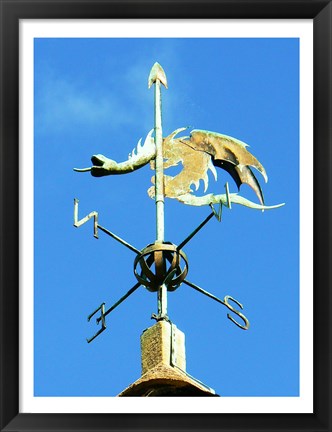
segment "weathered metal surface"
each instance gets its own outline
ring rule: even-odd
[[[285,204],[283,203],[271,206],[268,206],[255,203],[241,196],[236,193],[222,194],[211,194],[213,193],[202,196],[196,196],[192,194],[188,194],[182,195],[177,197],[177,200],[185,204],[196,206],[202,206],[214,204],[221,204],[226,207],[229,207],[228,202],[245,206],[252,209],[261,210],[269,210],[279,208]]]
[[[193,130],[189,137],[174,138],[188,128],[179,128],[162,140],[162,146],[160,142],[161,122],[160,99],[160,91],[156,96],[156,129],[155,139],[158,144],[158,155],[155,147],[151,145],[153,141],[150,130],[143,146],[138,146],[137,154],[133,153],[127,161],[118,163],[101,155],[93,156],[91,160],[95,165],[89,168],[75,169],[77,171],[91,171],[91,175],[98,176],[122,174],[131,172],[144,166],[149,162],[152,169],[155,169],[158,180],[157,185],[154,175],[151,180],[154,185],[148,189],[149,196],[156,200],[157,210],[160,214],[163,212],[164,196],[175,199],[187,205],[200,206],[220,203],[231,209],[231,203],[243,205],[253,209],[266,210],[280,207],[285,204],[265,206],[262,189],[251,167],[256,168],[267,182],[267,174],[262,164],[245,148],[249,145],[235,138],[214,132],[199,130]],[[230,174],[239,189],[242,184],[247,184],[254,190],[261,204],[254,203],[234,193],[218,194],[206,194],[202,196],[196,196],[201,180],[204,185],[204,194],[207,190],[209,182],[208,172],[211,171],[216,181],[217,175],[216,167],[221,168]],[[182,169],[180,173],[174,176],[164,175],[164,170],[182,164]],[[159,240],[161,240],[163,230],[159,223]],[[160,89],[160,83],[157,79],[155,86]],[[161,220],[162,216],[156,219]]]
[[[141,284],[140,283],[136,283],[131,289],[114,304],[105,312],[105,303],[103,303],[93,312],[88,316],[88,322],[99,310],[101,311],[100,316],[96,319],[96,323],[99,324],[101,320],[102,326],[98,332],[93,336],[91,338],[87,338],[87,342],[90,343],[106,329],[106,319],[105,321],[106,316],[110,313],[115,309],[125,300],[141,286]]]
[[[179,287],[185,278],[188,272],[188,259],[185,253],[175,245],[167,242],[162,243],[155,243],[144,248],[139,255],[135,258],[134,265],[134,273],[138,281],[150,291],[155,292],[165,284],[167,291],[174,291]],[[165,268],[163,272],[157,272],[158,260],[162,259],[165,264]],[[181,266],[183,261],[183,269]]]
[[[161,65],[157,62],[156,62],[151,69],[150,72],[148,79],[148,88],[152,88],[150,87],[158,80],[164,85],[167,90],[168,87],[166,75]]]
[[[105,310],[101,316],[102,317],[97,318],[97,324],[99,324],[100,320],[104,320],[106,316],[110,313],[125,300],[141,286],[141,284],[140,283],[136,283],[133,287],[114,304],[105,312]]]
[[[94,237],[98,239],[99,238],[98,233],[98,229],[99,229],[107,234],[137,254],[140,254],[140,251],[120,237],[110,231],[102,226],[98,224],[98,212],[95,211],[91,212],[80,220],[78,218],[78,205],[79,201],[76,197],[74,200],[74,225],[75,227],[79,227],[86,223],[87,222],[92,218],[94,218]]]
[[[239,311],[232,306],[229,302],[229,300],[233,301],[234,302],[242,309],[243,309],[243,305],[239,302],[230,296],[228,295],[224,297],[224,300],[222,300],[207,291],[196,285],[184,279],[183,283],[187,285],[210,298],[225,306],[234,313],[242,319],[244,323],[244,325],[243,325],[239,323],[229,314],[227,314],[228,319],[229,319],[240,328],[244,330],[248,330],[250,325],[249,320]]]
[[[94,218],[94,237],[98,239],[98,212],[95,211],[91,212],[86,216],[79,220],[78,217],[78,206],[79,200],[76,198],[74,198],[74,224],[72,224],[76,227],[80,227],[87,222],[92,218]]]
[[[86,339],[88,343],[92,342],[95,338],[101,334],[106,328],[105,315],[105,303],[102,303],[97,309],[88,316],[88,322],[100,309],[101,313],[100,319],[102,322],[102,326],[98,332],[90,338],[88,338]]]
[[[201,179],[204,184],[204,192],[206,192],[208,185],[208,171],[210,169],[216,180],[217,174],[213,166],[220,167],[228,172],[232,176],[239,189],[242,184],[246,183],[253,189],[262,205],[264,205],[264,200],[261,188],[258,181],[249,166],[254,166],[263,176],[266,182],[267,178],[265,169],[261,164],[246,148],[246,144],[234,138],[213,132],[198,130],[192,130],[190,137],[178,138],[174,138],[177,134],[185,130],[185,128],[180,128],[164,139],[164,157],[165,159],[164,168],[175,166],[181,163],[183,167],[182,171],[177,175],[173,177],[169,176],[165,176],[165,196],[177,199],[191,205],[191,200],[181,200],[181,196],[186,196],[193,193],[192,186],[194,186],[197,192]],[[149,195],[153,198],[153,189],[149,188]]]
[[[100,315],[97,319],[97,324],[103,324],[100,329],[88,342],[93,340],[106,329],[105,317],[110,313],[142,285],[150,291],[158,293],[158,313],[151,316],[158,321],[166,321],[171,322],[167,315],[167,291],[174,291],[183,283],[222,304],[243,321],[242,325],[232,315],[227,314],[228,318],[241,329],[248,330],[249,320],[229,302],[233,302],[242,310],[243,305],[229,295],[222,300],[185,279],[188,273],[188,259],[182,249],[214,216],[220,221],[223,206],[230,209],[234,203],[260,210],[277,208],[283,205],[265,206],[261,187],[251,168],[256,168],[267,183],[267,175],[263,166],[254,155],[247,150],[247,144],[230,136],[204,130],[193,130],[189,136],[176,137],[188,128],[178,128],[164,139],[162,135],[161,84],[168,88],[165,72],[159,64],[155,63],[150,72],[148,80],[148,88],[154,85],[155,97],[154,128],[148,134],[143,145],[140,139],[137,146],[124,162],[117,162],[100,154],[92,156],[92,167],[74,170],[80,172],[90,171],[91,175],[97,177],[130,173],[150,163],[151,168],[156,171],[151,181],[154,185],[148,189],[148,195],[156,201],[156,241],[140,251],[118,236],[98,224],[98,213],[94,211],[79,220],[78,215],[78,200],[74,199],[74,226],[79,227],[94,218],[94,236],[98,239],[98,228],[137,254],[134,263],[134,274],[138,282],[110,308],[105,313],[105,302],[89,316],[88,321],[100,310]],[[211,212],[196,229],[177,246],[164,240],[164,197],[176,199],[182,203],[194,206],[210,205]],[[206,194],[209,184],[209,170],[217,181],[217,167],[225,170],[233,179],[238,188],[243,184],[250,185],[260,202],[254,203],[235,193],[230,193],[228,183],[225,184],[226,194]],[[164,171],[174,166],[182,166],[181,170],[176,176],[164,175]],[[204,186],[204,195],[196,195],[202,181]],[[176,352],[172,349],[172,358],[175,363]],[[219,210],[214,209],[214,205],[219,205]]]
[[[149,89],[154,84],[154,105],[155,139],[155,147],[156,151],[155,162],[155,193],[156,215],[156,242],[160,243],[164,242],[164,171],[162,124],[161,83],[167,88],[167,80],[164,70],[157,61],[153,66],[149,74],[148,85]],[[158,317],[163,318],[167,318],[167,287],[163,281],[157,288],[158,294],[157,298],[158,312]],[[163,251],[155,251],[154,256],[156,279],[158,281],[165,278],[166,265]]]
[[[266,183],[267,181],[267,175],[265,170],[261,163],[246,149],[247,144],[232,137],[218,133],[202,130],[192,130],[189,140],[180,140],[196,151],[204,152],[212,157],[212,161],[214,165],[224,169],[231,175],[239,188],[242,184],[246,183],[253,189],[263,206],[264,200],[260,186],[255,176],[249,166],[256,168],[262,175]]]
[[[197,228],[190,234],[177,246],[177,250],[181,250],[198,232],[207,224],[214,215],[214,214],[212,211]]]
[[[181,195],[192,192],[191,185],[194,185],[197,191],[201,179],[205,185],[204,189],[206,192],[208,185],[208,176],[207,172],[209,168],[209,162],[211,158],[207,153],[199,151],[193,151],[191,147],[187,146],[183,141],[173,139],[174,135],[178,131],[174,131],[171,135],[164,139],[164,156],[165,160],[164,167],[165,169],[182,164],[183,168],[181,172],[175,176],[165,176],[165,196],[172,198],[176,198]],[[153,198],[153,190],[149,188],[149,195]]]
[[[100,177],[110,175],[116,175],[130,173],[141,168],[150,162],[155,157],[156,153],[154,139],[152,136],[154,129],[152,129],[147,135],[143,145],[141,145],[142,138],[139,140],[137,145],[128,156],[127,160],[123,162],[117,162],[100,154],[94,155],[91,158],[93,166],[85,168],[74,168],[74,171],[79,172],[91,172],[91,175],[95,177]]]

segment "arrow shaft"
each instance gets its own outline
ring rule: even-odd
[[[155,189],[156,217],[156,239],[159,243],[164,241],[164,177],[163,169],[162,128],[161,98],[161,84],[158,78],[155,83],[155,143],[156,147],[155,180]]]
[[[154,91],[155,101],[154,108],[155,130],[155,145],[156,149],[155,168],[155,192],[156,214],[156,243],[163,243],[165,234],[164,231],[164,171],[163,144],[162,123],[161,84],[168,88],[166,76],[164,71],[160,64],[156,62],[151,69],[148,80],[148,85],[149,89],[154,83]],[[158,288],[158,319],[167,319],[167,287],[165,283],[162,283]],[[155,254],[155,262],[156,272],[162,275],[164,275],[166,271],[166,264],[162,251],[161,254]]]
[[[156,241],[162,243],[164,240],[164,180],[163,153],[162,122],[162,113],[161,90],[161,83],[158,78],[155,83],[155,143],[156,147],[155,180],[155,192],[156,214]],[[163,283],[158,289],[158,316],[167,316],[167,287]],[[160,267],[164,268],[165,264],[163,260]],[[163,257],[161,257],[162,261]]]

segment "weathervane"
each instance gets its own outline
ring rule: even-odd
[[[86,341],[90,342],[106,329],[106,316],[141,286],[152,292],[157,292],[158,304],[158,313],[151,316],[158,321],[166,320],[170,321],[167,315],[167,292],[176,290],[183,283],[222,304],[243,321],[239,323],[228,312],[227,317],[240,328],[246,331],[249,327],[249,321],[233,304],[237,305],[242,311],[243,305],[227,294],[222,300],[186,279],[188,272],[188,258],[182,249],[213,216],[220,222],[223,205],[230,209],[233,203],[261,210],[277,208],[283,205],[265,206],[262,190],[258,181],[250,167],[256,168],[267,182],[266,171],[259,161],[246,149],[247,144],[229,136],[203,130],[192,130],[189,136],[175,138],[189,128],[179,128],[164,139],[162,134],[161,85],[168,88],[165,72],[159,63],[155,63],[150,72],[148,83],[149,89],[154,84],[155,96],[155,126],[148,134],[143,145],[139,141],[136,149],[132,151],[127,161],[118,163],[102,155],[94,155],[91,159],[93,166],[74,170],[80,172],[90,172],[95,177],[130,173],[150,163],[151,168],[156,171],[152,181],[154,185],[148,189],[148,195],[156,201],[156,240],[140,251],[98,223],[98,213],[94,211],[79,220],[78,215],[78,199],[74,199],[74,226],[78,227],[94,218],[94,236],[98,239],[98,230],[101,230],[137,254],[134,260],[134,274],[138,282],[122,297],[106,311],[104,302],[88,316],[88,321],[99,312],[96,322],[102,326],[97,333]],[[211,212],[196,229],[177,246],[164,240],[164,197],[176,199],[185,204],[195,206],[210,206]],[[228,183],[225,184],[225,194],[206,194],[202,196],[195,195],[191,187],[194,186],[197,192],[201,180],[203,180],[205,193],[208,187],[208,170],[217,181],[216,167],[222,168],[230,174],[239,189],[243,183],[248,184],[255,192],[261,204],[256,204],[235,193],[230,193]],[[164,170],[181,163],[183,167],[182,171],[174,176],[164,175]],[[215,205],[219,206],[216,211]]]

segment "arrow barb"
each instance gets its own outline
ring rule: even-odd
[[[148,80],[148,88],[152,88],[150,87],[158,80],[163,84],[166,89],[168,89],[167,79],[164,71],[161,65],[157,62],[153,65],[153,66],[150,72]]]

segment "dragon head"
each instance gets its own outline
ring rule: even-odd
[[[101,154],[98,154],[91,157],[91,161],[93,165],[91,168],[91,175],[95,177],[101,177],[106,175],[115,174],[117,174],[116,173],[118,169],[118,164],[117,162],[113,160],[108,158]]]

